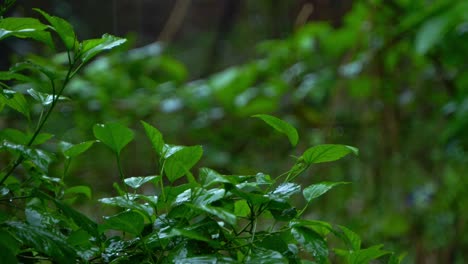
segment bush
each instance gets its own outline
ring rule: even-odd
[[[17,119],[20,114],[27,122],[27,127],[3,129],[0,133],[2,158],[12,160],[0,172],[0,256],[7,263],[164,263],[168,262],[183,263],[327,263],[337,258],[346,263],[367,263],[375,258],[390,263],[399,263],[402,259],[389,251],[382,249],[382,245],[363,247],[359,236],[345,227],[318,220],[304,219],[303,214],[314,201],[331,189],[348,182],[320,182],[304,187],[297,182],[298,177],[313,164],[334,161],[352,153],[357,154],[357,149],[349,146],[328,144],[311,147],[299,156],[289,171],[270,175],[260,172],[254,175],[224,175],[208,168],[200,168],[197,177],[191,173],[193,166],[202,158],[203,150],[202,146],[181,146],[166,143],[160,131],[146,122],[141,123],[157,157],[158,170],[152,176],[126,177],[121,161],[121,151],[136,137],[132,130],[117,122],[94,125],[93,132],[96,139],[74,144],[60,140],[53,134],[43,132],[55,108],[62,101],[71,100],[63,94],[69,83],[87,63],[103,52],[122,45],[125,39],[105,34],[102,38],[78,41],[71,25],[66,21],[36,9],[47,24],[33,18],[1,18],[0,23],[0,40],[13,37],[33,40],[45,44],[52,52],[60,45],[65,51],[50,58],[35,56],[0,73],[1,94],[0,107],[7,116]],[[121,182],[113,184],[119,196],[99,199],[100,204],[114,208],[116,211],[96,222],[76,209],[76,202],[81,196],[91,198],[91,187],[86,185],[69,186],[66,181],[69,166],[74,159],[98,143],[107,146],[115,156]],[[287,122],[269,115],[260,114],[253,116],[262,120],[280,133],[285,134],[293,147],[299,139],[296,129]],[[50,169],[53,165],[62,168],[62,174]],[[298,195],[302,193],[303,203],[295,199]]]

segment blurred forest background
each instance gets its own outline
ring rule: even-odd
[[[468,259],[468,55],[468,0],[255,0],[183,0],[163,1],[135,0],[75,1],[45,0],[41,1],[19,1],[8,15],[37,16],[30,8],[36,7],[71,21],[81,39],[95,37],[107,32],[130,39],[125,48],[94,61],[71,83],[66,95],[74,100],[59,105],[47,128],[63,140],[81,142],[92,138],[92,126],[96,123],[117,120],[135,129],[138,141],[123,153],[125,168],[130,176],[149,175],[155,171],[150,146],[146,144],[138,120],[150,122],[161,130],[169,142],[188,145],[203,144],[204,156],[200,165],[213,168],[223,173],[248,174],[262,172],[279,175],[294,162],[294,158],[284,159],[289,154],[298,155],[309,146],[322,143],[349,144],[360,149],[360,156],[335,163],[315,166],[301,181],[308,183],[323,181],[349,181],[353,183],[336,189],[313,205],[308,217],[348,226],[362,236],[364,243],[383,242],[387,248],[400,252],[408,252],[406,263],[465,263]],[[74,184],[92,184],[96,199],[112,191],[112,183],[118,179],[113,157],[105,148],[91,148],[91,154],[73,163],[68,181]],[[250,116],[258,113],[273,114],[294,124],[302,135],[298,150],[293,151],[284,138]],[[47,48],[32,46],[27,42],[13,40],[1,42],[0,67],[4,71],[18,59],[10,54],[48,53]],[[1,115],[0,127],[21,127],[21,118]],[[83,208],[93,215],[94,208],[83,200]]]

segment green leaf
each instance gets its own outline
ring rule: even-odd
[[[16,92],[12,90],[3,89],[1,93],[0,94],[0,102],[1,102],[7,105],[11,108],[19,112],[25,116],[29,119],[30,118],[29,107],[29,106],[23,94]]]
[[[288,199],[294,194],[300,192],[301,188],[301,186],[295,183],[283,183],[277,187],[274,191],[272,191],[267,194],[270,199],[280,202],[284,202]]]
[[[443,38],[450,25],[450,16],[445,14],[432,18],[425,22],[419,30],[416,35],[415,44],[415,49],[416,53],[423,55],[427,53],[431,48],[440,42]]]
[[[13,36],[20,38],[31,38],[37,40],[46,44],[51,47],[54,47],[52,38],[49,32],[45,31],[47,28],[47,26],[43,24],[38,20],[33,18],[28,18],[10,17],[6,18],[0,19],[0,40]]]
[[[124,179],[125,184],[126,184],[131,187],[131,188],[136,189],[140,187],[144,184],[151,181],[155,182],[160,180],[160,176],[147,176],[143,177],[132,177]]]
[[[243,217],[247,217],[250,213],[250,209],[246,200],[239,200],[234,203],[234,213],[236,216]]]
[[[68,100],[69,98],[63,96],[59,96],[57,99],[55,95],[43,93],[37,91],[33,89],[28,89],[27,91],[33,98],[44,106],[47,106],[53,103],[54,100],[60,100],[58,101]]]
[[[46,173],[49,165],[52,161],[51,155],[40,149],[36,149],[22,145],[18,144],[14,144],[5,140],[4,140],[0,146],[0,149],[4,148],[11,152],[21,154],[23,157],[32,162],[41,170]]]
[[[359,236],[351,230],[343,226],[339,226],[342,232],[342,236],[340,233],[340,235],[343,239],[345,243],[347,243],[352,250],[356,251],[361,249],[361,240]]]
[[[317,263],[325,263],[328,259],[328,246],[326,242],[320,235],[313,231],[307,228],[303,227],[294,227],[290,230],[292,234],[297,241],[297,242],[301,244],[307,252],[311,253]]]
[[[124,126],[119,123],[107,123],[105,124],[98,124],[94,125],[93,130],[95,137],[106,145],[119,155],[121,151],[127,144],[133,140],[134,136],[134,132],[128,128]]]
[[[288,138],[292,146],[293,146],[297,145],[298,139],[299,139],[297,130],[291,125],[288,123],[280,119],[273,116],[263,114],[259,114],[253,116],[261,119],[267,123],[269,125],[279,132],[285,134]]]
[[[12,142],[16,144],[25,145],[28,143],[29,139],[27,135],[21,131],[16,129],[9,128],[5,128],[0,131],[0,135],[1,139],[6,140]]]
[[[25,245],[33,247],[36,250],[43,253],[52,258],[59,263],[69,263],[71,259],[76,259],[77,255],[74,249],[68,245],[64,236],[57,232],[57,233],[44,229],[34,226],[19,222],[7,222],[6,225],[10,228],[17,238],[19,238]]]
[[[87,216],[67,205],[60,201],[41,191],[39,191],[34,194],[42,200],[48,200],[53,201],[56,207],[66,216],[72,219],[76,225],[83,229],[96,238],[99,239],[99,235],[96,223],[88,218]]]
[[[305,151],[302,156],[303,160],[309,165],[315,163],[329,162],[337,160],[345,156],[350,153],[358,154],[358,150],[353,147],[345,145],[324,144],[316,146],[310,148]]]
[[[5,230],[0,230],[0,258],[3,263],[18,263],[16,256],[19,252],[20,250],[19,246],[19,242],[8,232]]]
[[[163,137],[159,130],[158,130],[154,127],[143,121],[140,122],[143,124],[147,137],[150,139],[152,145],[156,152],[159,156],[163,156],[163,150],[164,144]]]
[[[392,252],[388,251],[382,250],[383,245],[376,245],[368,248],[355,251],[344,251],[339,255],[346,254],[343,256],[347,258],[347,263],[352,264],[363,264],[370,263],[371,260],[375,260],[384,255],[390,254]]]
[[[223,175],[209,168],[201,168],[199,174],[200,179],[202,184],[205,188],[218,183],[228,183],[235,184],[235,182],[228,176]]]
[[[99,39],[93,39],[82,41],[80,53],[82,61],[85,63],[103,51],[113,49],[113,48],[121,45],[126,42],[126,39],[113,36],[109,34],[105,34]]]
[[[92,197],[92,192],[90,186],[80,185],[79,186],[75,186],[65,189],[64,194],[67,195],[77,194],[81,194],[85,196],[89,199],[93,198]]]
[[[289,263],[287,259],[283,255],[276,251],[262,248],[253,248],[251,253],[248,257],[245,263],[250,264],[255,264],[259,263],[266,264],[273,264],[282,263],[286,264]]]
[[[189,147],[182,147],[168,157],[165,162],[164,166],[164,170],[169,181],[173,182],[184,175],[188,173],[191,168],[199,161],[202,155],[203,151],[202,146],[191,146]]]
[[[42,144],[46,142],[50,139],[54,137],[54,135],[53,134],[45,133],[39,133],[34,140],[31,145],[38,145]],[[31,137],[32,139],[33,134],[28,134],[28,142]]]
[[[103,203],[103,204],[115,206],[123,208],[130,209],[140,212],[145,215],[150,220],[152,213],[153,215],[154,211],[152,207],[148,205],[139,203],[135,200],[142,198],[142,196],[133,194],[134,195],[129,195],[128,198],[125,196],[121,196],[105,198],[99,199],[99,202]]]
[[[3,186],[1,186],[0,189],[0,197],[6,196],[10,191],[7,187]]]
[[[80,144],[73,145],[69,144],[71,145],[64,148],[66,149],[62,149],[64,156],[68,158],[72,158],[77,156],[83,153],[89,149],[96,141],[94,140],[90,141],[87,141],[79,143]]]
[[[197,208],[214,216],[219,218],[228,223],[232,225],[236,225],[237,217],[232,213],[223,208],[206,205],[198,205],[194,204],[193,207]],[[191,204],[188,204],[188,206],[192,206]]]
[[[322,182],[320,183],[311,185],[307,187],[303,190],[303,195],[307,202],[311,202],[314,199],[324,194],[337,185],[347,184],[350,182]]]
[[[105,223],[100,227],[106,230],[108,229],[117,230],[130,233],[130,234],[139,235],[143,231],[144,225],[144,218],[139,213],[132,211],[126,211],[109,217],[105,217]]]
[[[67,21],[63,19],[58,17],[52,16],[43,11],[39,9],[35,8],[34,10],[40,13],[50,24],[57,33],[62,40],[67,50],[72,51],[76,48],[77,48],[78,43],[76,35],[73,28]]]

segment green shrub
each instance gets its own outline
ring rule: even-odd
[[[124,43],[125,39],[105,34],[102,38],[79,41],[69,22],[36,9],[47,24],[33,18],[0,18],[0,40],[12,37],[31,39],[47,45],[53,51],[59,46],[66,50],[51,57],[32,56],[29,60],[15,64],[8,71],[0,72],[0,107],[5,115],[17,118],[21,114],[29,125],[21,128],[7,127],[0,132],[2,158],[12,160],[0,171],[0,259],[6,263],[217,263],[327,263],[336,258],[346,263],[367,263],[375,258],[390,263],[398,263],[402,260],[389,251],[383,250],[381,245],[362,247],[360,237],[346,227],[312,219],[304,219],[303,214],[306,209],[332,188],[348,182],[320,182],[305,187],[297,183],[297,178],[310,166],[316,163],[335,161],[351,153],[357,154],[357,149],[344,145],[320,145],[309,148],[297,158],[291,169],[281,174],[272,172],[272,176],[260,172],[254,175],[224,175],[208,168],[200,168],[197,176],[192,174],[192,168],[202,158],[203,150],[202,146],[180,146],[166,143],[161,133],[149,123],[141,123],[157,157],[158,170],[152,176],[126,177],[121,164],[121,152],[134,138],[134,132],[120,123],[97,124],[92,128],[96,139],[74,144],[55,138],[53,134],[43,132],[56,106],[62,101],[70,100],[63,94],[71,79],[77,75],[81,68],[103,51],[110,50]],[[91,198],[91,187],[86,185],[68,186],[65,179],[72,160],[98,143],[107,146],[115,156],[121,182],[113,184],[119,196],[99,199],[101,204],[115,208],[118,213],[107,216],[96,222],[72,206],[80,196]],[[299,137],[295,128],[281,119],[268,115],[254,115],[277,131],[286,135],[293,147],[298,143]],[[52,165],[64,167],[62,174],[48,168]],[[293,197],[302,195],[304,203],[298,202]]]

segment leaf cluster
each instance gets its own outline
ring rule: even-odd
[[[333,188],[347,182],[320,182],[305,187],[298,183],[297,178],[313,164],[338,160],[351,153],[357,154],[357,149],[349,146],[328,144],[311,147],[298,157],[291,169],[284,173],[271,175],[260,172],[254,175],[224,175],[209,168],[201,168],[195,176],[192,171],[203,154],[203,146],[185,146],[168,144],[158,129],[142,120],[142,126],[157,157],[158,170],[153,175],[127,177],[121,162],[121,152],[136,136],[131,129],[119,123],[96,124],[93,128],[95,139],[75,144],[55,139],[53,134],[44,133],[43,129],[56,105],[67,98],[63,94],[68,84],[84,65],[101,53],[123,44],[126,40],[106,34],[102,38],[79,41],[71,25],[65,20],[48,14],[41,10],[36,10],[47,23],[34,18],[0,18],[0,40],[12,37],[35,40],[56,50],[57,42],[64,48],[64,64],[54,67],[42,58],[14,65],[9,71],[0,72],[0,108],[8,114],[20,113],[31,125],[26,131],[10,128],[0,131],[0,150],[13,160],[0,171],[0,256],[8,263],[41,263],[45,261],[60,263],[218,263],[329,263],[333,256],[340,256],[345,263],[367,263],[374,259],[382,259],[390,263],[398,263],[402,260],[380,246],[362,247],[360,238],[349,229],[318,220],[305,219],[304,213],[321,196]],[[80,196],[92,198],[91,187],[86,185],[68,186],[65,180],[71,161],[98,143],[107,146],[115,156],[121,182],[114,184],[118,195],[99,199],[102,206],[114,208],[114,214],[102,216],[102,221],[95,221],[72,206]],[[295,128],[286,122],[273,116],[261,114],[256,116],[280,133],[285,134],[294,147],[300,138]],[[49,166],[58,161],[63,167],[63,173],[56,176]],[[342,241],[340,248],[329,246],[330,236]],[[35,84],[25,92],[19,88],[27,84]],[[300,197],[305,205],[300,207],[295,204]],[[39,106],[39,112],[32,111],[33,106]],[[151,194],[145,191],[148,186]]]

